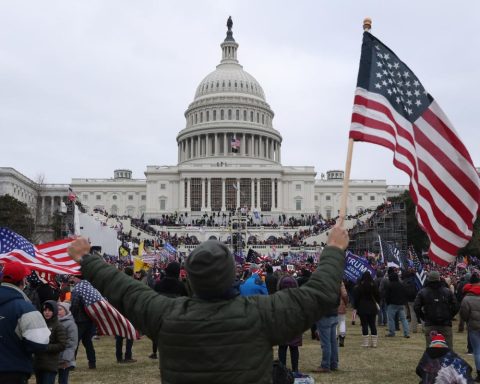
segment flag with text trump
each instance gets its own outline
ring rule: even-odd
[[[431,95],[427,92],[414,73],[389,48],[368,32],[364,32],[362,51],[353,110],[350,137],[356,141],[364,141],[384,146],[394,152],[393,164],[410,176],[409,191],[416,205],[416,215],[419,223],[428,235],[431,241],[429,257],[438,264],[445,265],[454,261],[459,248],[465,247],[472,235],[473,224],[479,209],[480,193],[479,178],[468,152],[452,125]]]
[[[72,301],[80,298],[88,315],[95,323],[100,334],[114,336],[120,336],[129,339],[139,339],[139,334],[135,329],[128,319],[127,319],[104,298],[97,289],[95,289],[87,280],[83,280],[74,287],[72,294]]]

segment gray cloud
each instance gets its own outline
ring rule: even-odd
[[[2,165],[14,167],[31,178],[43,172],[48,182],[69,182],[72,177],[111,177],[116,167],[132,168],[135,177],[142,177],[147,164],[173,165],[177,158],[175,136],[185,125],[183,113],[192,100],[197,84],[218,64],[221,52],[218,45],[224,39],[226,18],[231,14],[234,20],[234,36],[240,45],[239,60],[262,85],[275,114],[274,125],[284,137],[282,162],[286,165],[314,165],[318,173],[344,167],[348,131],[361,45],[361,22],[365,16],[373,17],[373,32],[397,53],[412,69],[446,112],[464,141],[476,165],[480,165],[478,146],[480,139],[476,115],[480,77],[480,60],[478,50],[479,27],[476,18],[480,10],[479,2],[404,1],[398,7],[379,1],[356,2],[299,1],[293,2],[240,0],[227,2],[215,1],[41,1],[11,1],[0,2],[0,128],[2,135]],[[408,178],[392,166],[390,151],[368,144],[355,145],[352,178],[386,178],[389,183],[406,183]]]

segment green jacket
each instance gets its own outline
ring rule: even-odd
[[[197,383],[220,384],[266,384],[272,381],[272,346],[282,344],[309,329],[311,324],[339,305],[339,296],[344,264],[344,252],[335,247],[326,247],[322,253],[318,268],[301,288],[286,289],[269,296],[236,297],[230,300],[207,301],[193,297],[169,298],[158,294],[145,285],[130,278],[95,256],[87,255],[82,262],[82,274],[122,313],[132,322],[135,327],[152,339],[156,339],[159,345],[162,384],[193,384]]]

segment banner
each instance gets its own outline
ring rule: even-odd
[[[369,271],[373,278],[375,277],[375,271],[366,259],[358,256],[348,251],[346,255],[345,261],[344,278],[351,281],[355,283],[362,276],[364,272]]]

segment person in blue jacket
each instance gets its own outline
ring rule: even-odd
[[[32,304],[23,291],[26,277],[30,274],[30,270],[18,262],[7,262],[3,269],[3,275],[0,287],[0,383],[7,384],[26,384],[33,371],[33,352],[45,351],[49,342],[50,332],[42,315]]]
[[[268,291],[267,287],[265,283],[259,275],[257,271],[257,264],[252,264],[249,270],[249,274],[245,281],[239,286],[241,296],[267,295],[268,295]]]

